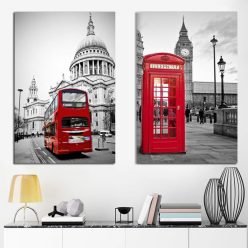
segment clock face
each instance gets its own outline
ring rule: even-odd
[[[185,48],[181,49],[181,55],[186,57],[187,56],[189,55],[189,50]]]

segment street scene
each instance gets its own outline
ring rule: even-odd
[[[206,164],[235,164],[237,161],[237,139],[221,135],[217,135],[213,133],[213,123],[210,123],[210,119],[206,119],[206,123],[202,124],[199,122],[197,122],[197,117],[193,115],[192,121],[186,123],[186,153],[182,154],[140,154],[140,134],[141,132],[139,123],[137,123],[137,163],[142,164]]]
[[[237,164],[238,113],[238,105],[237,49],[237,12],[137,12],[136,17],[136,135],[137,154],[136,159],[137,163],[148,164]],[[163,32],[161,32],[161,23],[163,27]]]
[[[115,48],[115,12],[19,12],[14,14],[15,34],[15,44],[14,116],[14,164],[115,164]]]
[[[115,159],[115,138],[113,137],[106,138],[106,142],[104,146],[107,150],[100,151],[94,150],[89,153],[72,153],[70,154],[57,156],[49,150],[44,147],[44,136],[36,137],[22,139],[15,143],[15,155],[14,153],[15,164],[76,164],[111,164]],[[99,137],[98,135],[93,135],[93,147],[98,147]]]

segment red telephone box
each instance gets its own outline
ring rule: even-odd
[[[185,96],[184,73],[184,60],[180,57],[176,55],[167,53],[158,53],[144,56],[143,66],[144,70],[143,78],[142,99],[142,136],[141,153],[178,153],[185,152]]]

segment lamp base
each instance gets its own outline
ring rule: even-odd
[[[19,208],[15,214],[14,219],[14,223],[15,223],[17,215],[18,215],[19,211],[23,209],[24,211],[24,227],[26,223],[25,215],[26,217],[26,209],[32,210],[34,213],[36,217],[38,224],[40,222],[38,216],[37,212],[32,208],[28,206],[25,204],[25,205]]]

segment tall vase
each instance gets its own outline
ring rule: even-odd
[[[222,215],[218,200],[218,190],[219,178],[213,178],[209,180],[204,193],[204,204],[207,216],[208,216],[209,220],[212,225],[218,225],[222,218]]]
[[[245,189],[243,181],[241,175],[239,171],[236,167],[226,167],[222,173],[219,183],[218,188],[218,199],[221,210],[226,222],[229,223],[236,223],[237,220],[241,212],[243,206],[245,195]]]

